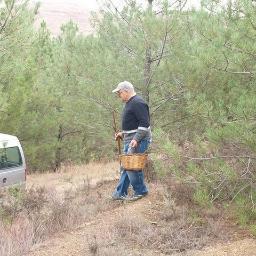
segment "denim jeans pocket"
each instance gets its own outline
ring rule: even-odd
[[[136,153],[143,153],[147,150],[149,145],[149,141],[147,140],[144,140],[140,141],[140,142],[138,146],[136,151],[138,152]]]
[[[143,140],[142,140],[139,142],[137,147],[129,151],[129,143],[125,143],[123,152],[126,154],[129,153],[143,153],[148,149],[150,142],[150,141],[145,139]]]

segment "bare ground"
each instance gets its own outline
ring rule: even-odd
[[[133,203],[112,201],[109,196],[116,183],[118,164],[115,163],[100,165],[92,165],[63,170],[60,174],[49,174],[41,176],[30,176],[28,183],[30,186],[43,183],[49,186],[55,186],[60,193],[77,185],[87,181],[94,187],[91,192],[97,195],[95,204],[107,204],[103,211],[91,216],[88,220],[77,228],[56,234],[43,243],[35,245],[27,256],[62,255],[60,256],[71,255],[77,256],[88,255],[118,255],[122,256],[129,255],[143,255],[147,256],[156,255],[160,255],[223,256],[256,256],[256,240],[251,237],[245,232],[240,230],[232,225],[221,216],[221,220],[212,220],[211,228],[203,224],[194,225],[196,222],[183,223],[189,209],[176,205],[165,196],[164,187],[159,183],[150,183],[150,193],[147,197]]]

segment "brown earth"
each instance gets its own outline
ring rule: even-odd
[[[159,241],[160,229],[164,230],[165,225],[169,225],[167,221],[160,217],[166,207],[164,196],[163,186],[157,182],[149,184],[150,190],[150,194],[146,197],[135,202],[127,202],[111,201],[109,196],[116,183],[118,163],[108,163],[110,164],[99,165],[92,164],[85,167],[79,167],[65,170],[61,173],[36,176],[30,176],[28,182],[29,186],[43,183],[47,186],[54,186],[61,194],[66,188],[70,189],[70,184],[74,184],[82,180],[93,180],[92,184],[94,188],[93,193],[98,194],[100,200],[110,206],[104,211],[97,214],[77,228],[56,234],[43,243],[35,245],[27,256],[47,256],[58,255],[62,256],[69,255],[75,256],[90,255],[143,255],[148,256],[159,255],[167,255],[216,256],[256,256],[256,240],[251,237],[245,232],[238,230],[234,230],[225,223],[221,228],[219,232],[234,234],[230,238],[221,240],[209,237],[204,247],[199,250],[177,250],[173,248],[169,250],[163,250]],[[138,240],[138,236],[143,241],[148,242],[149,247],[144,245]],[[144,233],[147,226],[147,233],[140,234],[140,231]],[[137,231],[136,225],[140,225]],[[101,203],[97,200],[95,204]],[[157,245],[152,247],[152,243]]]
[[[52,34],[56,36],[60,34],[60,29],[61,25],[66,23],[71,20],[78,25],[79,31],[86,35],[92,33],[93,30],[90,24],[90,15],[91,9],[92,4],[86,3],[88,1],[78,0],[75,1],[71,0],[43,0],[39,1],[35,0],[32,0],[32,3],[40,2],[40,6],[38,15],[37,15],[35,24],[37,28],[41,22],[45,21]],[[97,6],[94,3],[93,6]]]

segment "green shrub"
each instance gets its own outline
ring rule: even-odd
[[[211,205],[211,201],[209,197],[209,193],[206,189],[202,187],[198,187],[195,191],[193,197],[194,201],[200,205],[198,206],[206,207],[210,207]]]

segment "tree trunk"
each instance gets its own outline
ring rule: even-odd
[[[144,98],[149,105],[150,97],[149,92],[149,88],[151,77],[151,50],[149,45],[148,48],[146,50],[145,62],[144,67],[144,88],[143,93]]]
[[[145,47],[147,47],[145,53],[144,73],[144,87],[143,94],[144,98],[149,105],[150,98],[149,89],[149,88],[151,80],[151,62],[152,64],[151,58],[152,56],[150,44]],[[148,0],[148,11],[151,15],[152,13],[152,4],[153,0]]]
[[[57,142],[58,140],[58,146],[56,150],[55,158],[55,162],[54,171],[55,172],[60,168],[61,164],[61,144],[63,136],[63,129],[62,125],[59,125],[58,139]]]

